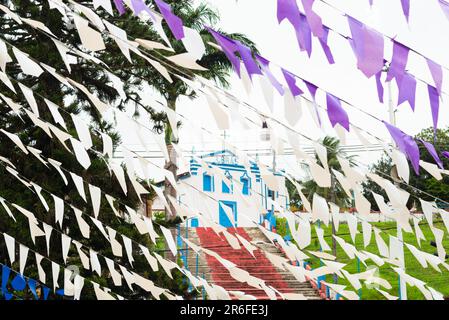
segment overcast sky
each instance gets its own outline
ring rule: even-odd
[[[379,103],[374,78],[368,79],[357,69],[355,57],[347,41],[330,30],[328,43],[336,61],[335,65],[329,65],[317,40],[313,38],[313,50],[310,59],[305,52],[300,52],[291,24],[286,21],[278,25],[276,15],[276,0],[206,0],[210,5],[219,11],[221,19],[219,26],[223,31],[243,33],[255,42],[261,54],[274,63],[316,84],[322,88],[381,119],[388,120],[388,105]],[[349,35],[350,33],[344,13],[351,15],[384,34],[396,39],[444,66],[449,68],[449,31],[449,23],[436,0],[419,0],[411,1],[410,17],[408,25],[403,15],[399,0],[374,0],[374,6],[370,8],[368,0],[316,0],[313,8],[322,18],[324,24],[342,34]],[[414,114],[407,103],[400,104],[396,113],[397,126],[407,133],[413,135],[422,129],[432,125],[432,121],[426,86],[418,80],[416,96],[416,108]],[[193,101],[182,99],[178,104],[178,111],[201,126],[220,134],[224,133],[217,131],[204,97]],[[189,121],[185,121],[180,133],[182,137],[181,144],[184,150],[211,150],[222,148],[211,136],[200,130],[195,131]],[[243,131],[234,125],[226,134],[228,140],[244,150],[261,148],[266,149],[269,145],[259,143],[259,128]],[[344,104],[352,123],[387,141],[390,139],[386,130],[379,122]],[[232,85],[231,92],[241,99],[264,111],[268,111],[257,82],[248,96],[240,79],[234,75],[231,80]],[[303,112],[303,117],[295,128],[313,139],[319,139],[327,133],[335,135],[325,114],[321,109],[324,133],[316,127],[307,111]],[[410,52],[407,69],[418,78],[433,83],[424,58]],[[447,126],[449,122],[449,112],[447,106],[447,98],[445,94],[440,105],[440,114],[439,127]],[[381,153],[361,152],[359,158],[361,162],[368,164],[377,159]],[[276,96],[274,110],[277,117],[284,112],[283,99]],[[125,144],[132,147],[136,144],[136,139],[127,135],[125,126],[121,125]],[[294,166],[293,157],[278,157],[280,166]],[[385,57],[390,60],[392,55],[392,43],[386,39],[385,46]],[[352,145],[361,143],[354,134],[348,134],[347,144]],[[443,91],[449,92],[446,69],[444,70]],[[396,107],[397,95],[397,88],[394,82],[392,86],[393,100]],[[317,99],[318,103],[324,106],[325,98],[322,92],[318,92]],[[386,85],[384,100],[388,102],[388,91]],[[260,121],[253,113],[247,115],[256,121]]]

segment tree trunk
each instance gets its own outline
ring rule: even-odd
[[[166,161],[164,168],[172,173],[174,177],[175,181],[177,181],[177,155],[172,143],[175,142],[172,134],[172,130],[169,122],[167,121],[165,128],[165,140],[167,147],[169,157],[169,161]],[[169,200],[167,196],[171,196],[173,199],[177,199],[177,195],[176,190],[171,184],[169,180],[165,177],[164,184],[164,194],[169,204],[171,213],[166,210],[166,221],[174,220],[177,214],[176,209]],[[167,104],[169,108],[175,111],[176,109],[176,98],[172,98],[167,100]]]

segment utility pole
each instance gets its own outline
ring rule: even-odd
[[[392,96],[392,80],[388,84],[388,91],[389,99],[388,103],[389,111],[389,119],[391,124],[396,126],[396,120],[395,113]],[[399,276],[399,300],[407,300],[407,290],[406,283],[403,278]],[[404,251],[403,246],[401,246],[400,253],[400,266],[405,272],[405,262]],[[401,226],[397,222],[397,237],[400,242],[403,242],[403,237],[402,230]],[[396,181],[394,184],[397,185]],[[393,144],[394,146],[394,141]]]

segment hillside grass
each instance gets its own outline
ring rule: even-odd
[[[449,296],[449,271],[440,264],[441,274],[430,266],[423,268],[405,245],[404,247],[405,262],[406,273],[423,281],[429,286],[440,292],[445,296]],[[339,229],[336,235],[342,238],[347,242],[353,244],[359,250],[364,250],[379,255],[373,232],[370,243],[365,249],[363,243],[363,237],[360,224],[358,229],[360,233],[356,234],[355,245],[352,241],[347,224],[340,223]],[[420,248],[413,233],[407,233],[403,232],[403,238],[405,242],[413,245],[421,250],[433,254],[437,252],[436,248],[430,245],[430,240],[435,240],[432,232],[426,222],[421,222],[420,227],[426,239],[421,241],[421,246]],[[367,266],[360,262],[360,271],[358,267],[357,259],[349,259],[337,242],[337,257],[336,261],[347,264],[344,269],[352,274],[365,271],[370,266],[377,267],[377,265],[369,259],[366,262]],[[391,284],[392,288],[388,290],[382,287],[379,288],[395,296],[399,296],[399,278],[397,273],[391,268],[390,264],[386,263],[380,267],[378,276],[386,280]],[[396,223],[392,222],[371,223],[372,225],[382,230],[381,235],[387,244],[389,243],[388,235],[396,236]],[[367,288],[362,280],[361,299],[366,300],[371,300],[386,299],[377,290]],[[425,299],[423,295],[417,288],[407,285],[407,298],[410,300],[420,300]],[[449,254],[449,237],[442,221],[436,220],[434,223],[435,227],[444,230],[443,246]],[[312,243],[304,250],[319,251],[320,247],[314,226],[312,226]],[[279,218],[277,221],[277,231],[280,235],[284,236],[288,233],[285,219]],[[332,247],[331,226],[320,225],[323,228],[326,242]],[[312,258],[307,261],[311,264],[312,268],[316,268],[320,266],[320,259],[308,254]],[[356,291],[347,280],[343,278],[339,278],[337,283],[347,285],[347,289]],[[326,275],[326,281],[332,284],[333,280],[332,275]]]

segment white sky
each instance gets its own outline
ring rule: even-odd
[[[262,56],[292,72],[316,84],[322,88],[381,119],[388,120],[388,105],[379,104],[374,77],[368,80],[357,68],[355,57],[347,41],[330,30],[328,43],[336,61],[335,65],[329,65],[317,40],[313,38],[313,50],[310,59],[305,52],[300,52],[292,27],[286,20],[279,27],[276,16],[276,0],[207,0],[209,4],[220,12],[221,20],[218,27],[227,32],[236,32],[243,33],[255,42]],[[449,67],[449,31],[449,24],[436,0],[419,0],[411,1],[409,25],[403,16],[399,0],[375,0],[371,9],[367,0],[324,0],[341,11],[336,10],[320,0],[316,0],[313,8],[322,18],[324,24],[346,35],[350,34],[344,12],[360,20],[389,37],[395,37],[400,41],[444,66]],[[415,114],[407,103],[400,105],[396,114],[397,126],[407,133],[413,135],[422,129],[432,125],[432,121],[426,86],[418,80],[417,86]],[[220,135],[224,133],[217,131],[204,97],[193,101],[182,99],[178,104],[178,112]],[[209,150],[222,148],[205,132],[202,137],[188,122],[183,121],[184,125],[180,132],[182,137],[181,146],[186,150]],[[258,129],[246,131],[233,127],[227,133],[228,141],[243,149],[269,148],[268,144],[260,144],[259,139],[260,133]],[[352,123],[388,141],[390,137],[383,125],[351,107],[344,105]],[[240,79],[233,75],[231,92],[241,99],[262,110],[268,111],[257,83],[248,97]],[[410,51],[407,69],[418,78],[433,84],[431,76],[424,59]],[[303,111],[304,116],[295,128],[308,136],[317,139],[325,135],[315,127],[307,111]],[[449,125],[449,112],[447,106],[447,97],[443,93],[443,100],[440,104],[439,127]],[[124,143],[132,149],[137,139],[128,135],[125,125],[120,125]],[[379,157],[379,153],[365,152],[360,154],[359,160],[367,164],[373,162]],[[282,118],[284,107],[282,97],[275,97],[275,117]],[[278,157],[280,166],[295,167],[292,156]],[[321,109],[321,115],[324,122],[324,131],[335,136],[326,115]],[[385,40],[385,56],[391,61],[392,51],[391,41]],[[447,69],[444,73],[442,91],[449,92],[449,85],[447,79]],[[347,138],[347,144],[360,144],[359,140],[352,133]],[[324,106],[325,98],[323,92],[318,91],[317,97],[318,103]],[[397,86],[393,83],[393,102],[397,102]],[[385,85],[384,101],[388,102],[388,91]],[[260,122],[252,112],[249,117]],[[163,160],[153,160],[161,164]],[[305,145],[311,145],[305,141]]]

